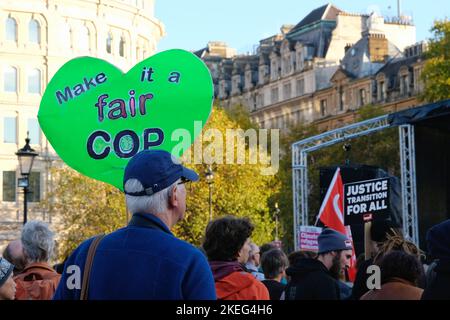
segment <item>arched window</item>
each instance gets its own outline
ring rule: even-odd
[[[89,39],[90,37],[89,29],[85,26],[81,26],[79,30],[79,48],[84,51],[88,51],[90,47]]]
[[[34,19],[32,19],[29,23],[29,41],[32,43],[40,44],[40,26],[38,21]]]
[[[119,50],[119,55],[122,57],[126,56],[125,55],[125,41],[124,37],[121,37],[120,41]]]
[[[110,33],[109,32],[106,40],[106,52],[110,54],[112,53],[112,34]]]
[[[17,24],[15,19],[11,17],[8,17],[8,20],[7,18],[5,28],[6,34],[6,40],[13,41],[17,42]]]
[[[28,75],[28,93],[36,93],[40,94],[41,92],[41,73],[39,69],[34,69],[30,71]]]
[[[17,70],[16,68],[11,66],[7,66],[4,70],[4,91],[7,92],[17,92]]]

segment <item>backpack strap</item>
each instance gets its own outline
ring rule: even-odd
[[[80,300],[87,300],[88,298],[88,293],[90,277],[90,274],[94,259],[95,253],[100,242],[104,237],[106,235],[99,235],[92,241],[89,247],[84,269],[83,276],[82,285],[81,289]]]

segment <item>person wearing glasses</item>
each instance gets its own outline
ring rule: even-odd
[[[339,300],[342,298],[340,292],[339,280],[342,270],[349,267],[352,254],[352,248],[351,241],[344,235],[332,229],[324,229],[318,237],[318,243],[319,249],[317,258],[301,258],[295,261],[295,264],[287,269],[286,273],[290,278],[284,293],[281,298],[283,300]]]
[[[90,239],[81,244],[67,260],[60,284],[53,299],[126,300],[215,300],[216,296],[213,276],[208,263],[202,252],[190,244],[175,237],[170,230],[185,216],[187,191],[184,183],[190,181],[197,181],[199,177],[195,172],[182,166],[170,153],[160,150],[145,150],[135,155],[126,166],[124,173],[124,191],[128,210],[133,214],[127,226],[103,237],[96,248],[89,275],[80,281],[83,285],[74,286],[75,281],[71,281],[74,274],[70,266],[78,266],[80,274],[84,276],[84,268],[90,247],[95,239]]]

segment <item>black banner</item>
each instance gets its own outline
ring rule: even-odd
[[[385,214],[389,209],[389,188],[390,190],[389,178],[382,178],[371,180],[361,181],[353,183],[344,184],[344,219],[345,225],[351,225],[365,222],[364,221],[364,217],[370,214]]]

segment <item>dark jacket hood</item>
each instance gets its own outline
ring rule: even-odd
[[[286,271],[286,274],[290,277],[303,275],[314,272],[323,272],[328,273],[328,270],[323,263],[315,259],[306,258],[302,259],[299,259],[294,265],[289,267]]]
[[[450,262],[450,220],[446,220],[446,221],[434,226],[428,231],[427,236],[427,241],[429,252],[432,257],[441,261]]]

